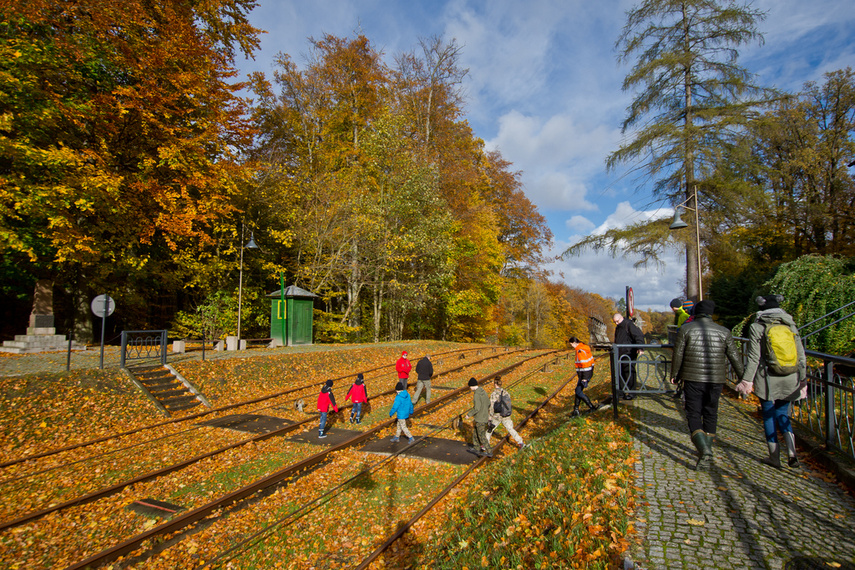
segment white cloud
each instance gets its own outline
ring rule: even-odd
[[[603,170],[604,158],[618,139],[619,133],[602,125],[582,125],[569,115],[563,114],[554,115],[544,121],[534,116],[527,116],[517,111],[513,111],[499,118],[499,128],[496,138],[484,143],[488,149],[499,149],[504,157],[513,163],[515,168],[523,167],[522,178],[528,198],[540,208],[545,210],[588,211],[598,209],[587,197],[590,179]]]
[[[570,286],[611,298],[624,298],[626,286],[633,288],[636,307],[641,309],[668,310],[668,301],[681,295],[685,274],[685,256],[676,252],[664,252],[660,265],[652,264],[646,267],[633,267],[638,259],[610,256],[608,252],[588,249],[578,255],[556,260],[547,265],[546,269],[553,271],[553,279],[559,280]],[[621,228],[639,221],[667,216],[671,210],[665,209],[645,211],[637,211],[627,202],[620,202],[602,224],[591,231],[580,230],[587,234],[601,234],[610,229]],[[550,255],[555,256],[560,255],[570,246],[578,242],[583,236],[578,234],[567,241],[557,240]],[[594,228],[594,223],[580,216],[575,216],[566,222],[568,227],[580,228],[585,227]]]
[[[585,217],[577,215],[572,217],[565,222],[565,226],[570,230],[579,234],[589,234],[596,226],[592,221]]]

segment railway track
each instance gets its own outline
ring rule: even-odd
[[[293,401],[317,397],[317,382],[281,391],[252,401],[239,403],[116,434],[111,449],[97,452],[83,459],[74,459],[61,463],[50,460],[56,455],[102,443],[106,437],[16,461],[9,462],[0,476],[0,493],[27,496],[29,500],[4,505],[0,510],[0,532],[54,512],[111,495],[131,485],[157,478],[234,449],[299,430],[317,419],[294,409]],[[246,416],[271,411],[282,421],[281,426],[246,438],[245,432],[223,429],[212,429],[211,425],[221,424],[225,414]],[[376,382],[394,374],[394,365],[364,371]],[[32,465],[28,473],[10,472],[9,468],[26,462],[32,463],[49,461],[49,465],[41,468]],[[437,355],[437,359],[446,358],[450,363],[461,358],[466,359],[468,350]],[[460,366],[438,373],[437,378],[454,373]],[[379,392],[375,397],[394,394],[393,389]],[[171,433],[148,435],[169,428]],[[392,368],[392,372],[377,374],[383,368]],[[497,358],[497,350],[483,360]],[[47,484],[61,483],[46,490]],[[333,380],[349,379],[350,374]],[[480,353],[483,348],[470,351]],[[106,468],[118,464],[120,468]]]
[[[392,424],[376,426],[366,433],[333,446],[279,472],[138,535],[124,542],[70,566],[74,568],[98,567],[130,553],[132,557],[119,560],[117,567],[175,568],[173,549],[185,549],[192,553],[179,564],[186,567],[186,560],[200,559],[199,567],[272,567],[271,559],[259,560],[259,552],[267,553],[269,549],[261,539],[265,534],[277,536],[280,550],[283,541],[291,547],[282,552],[283,559],[291,561],[285,567],[305,567],[295,552],[312,550],[312,533],[305,533],[304,523],[324,510],[353,524],[368,524],[388,517],[386,532],[378,532],[373,542],[348,555],[339,554],[336,560],[343,567],[366,567],[379,557],[410,526],[486,461],[478,458],[463,466],[428,469],[440,472],[441,487],[422,491],[418,501],[404,501],[394,508],[402,510],[390,517],[364,509],[358,522],[346,515],[353,493],[372,480],[384,489],[383,482],[390,482],[401,490],[416,468],[415,463],[426,463],[407,455],[437,431],[452,429],[462,412],[471,402],[468,388],[464,386],[431,403],[433,410],[423,405],[418,424],[438,423],[437,416],[442,416],[447,423],[424,435],[410,448],[403,448],[371,463],[358,460],[356,447]],[[517,394],[536,394],[543,396],[529,409],[518,425],[523,426],[568,386],[567,373],[573,369],[572,359],[550,382],[552,391],[545,391],[542,371],[544,362],[556,361],[554,355],[539,355],[489,373],[481,378],[482,382],[497,374],[505,375],[506,385],[510,375],[516,374],[522,377],[509,386]],[[196,555],[200,544],[213,545],[221,543],[223,536],[246,536],[218,554]],[[344,469],[350,470],[323,489],[314,482],[329,472],[338,473]],[[304,487],[318,489],[318,493],[306,500]],[[272,522],[270,512],[280,512],[284,508],[285,514]],[[333,543],[321,546],[332,553],[339,549]],[[240,521],[235,521],[234,513],[244,513]],[[268,491],[284,482],[273,494]],[[522,386],[527,380],[530,384],[527,389]]]
[[[114,536],[133,535],[138,545],[155,538],[159,540],[174,532],[185,533],[183,526],[191,513],[200,518],[186,523],[191,526],[225,508],[276,488],[288,487],[288,481],[296,477],[302,477],[345,450],[349,453],[354,447],[389,429],[390,421],[373,422],[364,426],[365,432],[319,453],[308,453],[314,446],[300,445],[281,446],[283,435],[309,430],[314,433],[317,417],[310,417],[273,432],[246,439],[213,451],[172,464],[155,472],[146,473],[97,491],[91,496],[78,497],[3,523],[0,544],[14,547],[39,542],[53,544],[64,541],[50,534],[57,527],[68,529],[83,527],[83,533],[92,532],[87,545],[104,544]],[[115,513],[124,513],[132,497],[158,486],[171,475],[172,484],[162,483],[166,487],[172,487],[177,473],[187,486],[205,485],[193,477],[231,470],[248,456],[275,453],[277,447],[269,442],[278,442],[283,454],[283,467],[262,478],[228,492],[222,492],[223,487],[212,488],[209,493],[214,499],[173,518],[163,525],[134,534],[133,524],[112,524],[105,521],[117,517]],[[434,383],[435,393],[443,391],[444,382],[437,382],[441,376],[452,378],[452,384],[459,384],[460,377],[482,372],[486,379],[493,373],[487,370],[491,365],[497,369],[496,360],[521,359],[521,355],[508,352],[496,352],[478,360],[466,360],[462,365],[436,374]],[[103,548],[106,558],[75,563],[71,553],[54,557],[45,552],[43,560],[31,567],[77,567],[96,566],[133,550],[135,545],[119,553],[111,548]],[[417,410],[426,417],[439,417],[455,399],[469,390],[454,388]],[[384,412],[392,401],[383,402],[384,395],[379,394],[372,398]],[[548,358],[542,355],[534,355],[525,360]],[[295,391],[285,395],[292,401]],[[312,386],[312,397],[318,386]],[[184,418],[173,423],[189,420]],[[516,362],[512,367],[522,366]],[[217,465],[202,465],[213,462]]]

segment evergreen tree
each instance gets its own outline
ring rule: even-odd
[[[625,27],[617,42],[620,62],[636,59],[623,84],[623,89],[636,92],[622,126],[623,133],[632,135],[627,142],[607,158],[607,166],[612,170],[622,163],[641,163],[654,181],[654,195],[690,209],[697,207],[696,196],[705,189],[698,184],[713,170],[721,146],[729,143],[753,115],[753,109],[767,93],[752,84],[750,74],[736,63],[739,46],[762,38],[755,25],[765,15],[747,6],[710,0],[646,0],[628,12]],[[588,238],[565,253],[573,254],[586,246],[615,248],[617,240],[629,239],[631,250],[654,260],[661,247],[673,238],[667,234],[667,225],[660,221]],[[687,257],[687,294],[696,300],[700,291],[697,251],[692,240],[695,231],[687,231],[685,246]]]

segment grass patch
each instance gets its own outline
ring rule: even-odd
[[[614,423],[602,415],[572,420],[536,441],[526,452],[517,454],[488,471],[457,502],[457,506],[450,510],[446,524],[436,533],[444,538],[420,555],[414,567],[421,568],[614,568],[629,545],[625,537],[630,531],[629,517],[633,509],[632,485],[634,457],[631,437],[623,424]]]

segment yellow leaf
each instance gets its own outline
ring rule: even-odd
[[[687,519],[687,524],[694,526],[704,526],[706,522],[698,520],[694,519]]]

